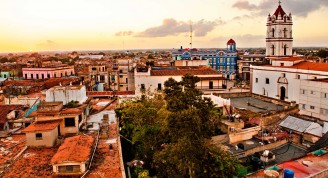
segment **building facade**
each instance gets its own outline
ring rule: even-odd
[[[288,16],[282,8],[279,1],[279,5],[275,12],[271,15],[269,14],[267,18],[267,22],[266,47],[266,56],[271,59],[273,59],[283,57],[288,57],[292,56],[292,47],[293,43],[292,28],[293,23],[292,21],[292,17],[291,12]]]
[[[295,101],[298,105],[300,102],[300,96],[301,80],[327,78],[328,76],[328,64],[309,62],[298,56],[292,56],[292,30],[291,32],[292,21],[291,14],[287,15],[279,3],[279,5],[274,14],[268,18],[268,30],[271,29],[271,36],[268,37],[270,31],[268,31],[267,38],[267,42],[266,57],[270,60],[270,64],[264,65],[251,65],[251,82],[250,80],[251,88],[251,92],[255,94],[289,102]],[[283,33],[287,30],[287,36]],[[270,48],[274,44],[274,49]],[[287,46],[289,48],[283,48]],[[272,29],[274,25],[274,29]]]
[[[300,99],[299,104],[300,114],[306,115],[318,118],[322,119],[320,120],[328,121],[328,78],[323,78],[325,79],[319,79],[301,80],[300,83],[300,92],[299,90]]]
[[[230,39],[227,43],[227,48],[224,50],[210,50],[204,51],[206,50],[190,49],[182,49],[182,48],[176,51],[173,51],[172,54],[173,60],[178,64],[175,66],[194,66],[205,65],[209,66],[213,69],[224,74],[225,77],[229,79],[235,79],[235,78],[237,71],[237,63],[238,57],[236,47],[236,42],[232,39]],[[199,60],[205,62],[199,62],[194,60]],[[179,62],[181,61],[187,61],[185,62]]]
[[[22,68],[23,78],[26,79],[42,79],[57,78],[70,76],[74,76],[75,74],[74,70],[74,66],[64,66],[62,67],[58,67],[32,68]]]
[[[221,90],[225,90],[227,87],[227,82],[225,77],[221,74],[206,66],[200,67],[172,67],[160,68],[156,67],[152,68],[148,68],[144,70],[135,69],[135,94],[140,95],[146,92],[154,93],[155,92],[161,92],[164,88],[164,84],[169,78],[173,78],[177,81],[181,81],[183,76],[188,74],[200,77],[200,82],[197,83],[197,88],[204,92],[212,92]]]

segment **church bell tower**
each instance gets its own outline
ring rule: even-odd
[[[281,3],[279,0],[279,4],[276,10],[273,15],[268,14],[267,20],[267,24],[266,45],[266,57],[272,59],[287,57],[291,57],[292,55],[292,47],[293,43],[292,28],[293,23],[292,22],[292,17],[291,12],[288,16],[281,7]]]

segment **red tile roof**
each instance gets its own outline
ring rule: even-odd
[[[84,162],[88,161],[91,154],[92,149],[93,145],[95,139],[91,136],[81,135],[76,136],[70,137],[65,139],[64,142],[59,148],[57,152],[53,157],[51,160],[52,165],[53,164],[59,164],[65,162]]]
[[[22,105],[0,105],[0,123],[2,124],[6,122],[7,120],[7,114],[14,110],[23,110],[24,108],[24,106]]]
[[[212,69],[208,67],[200,67],[196,68],[178,68],[175,70],[151,70],[151,76],[182,76],[187,74],[194,75],[218,75],[219,73]]]
[[[321,71],[328,72],[328,64],[326,63],[316,63],[304,61],[305,62],[302,62],[298,63],[293,66],[289,67],[290,68],[300,69],[307,70]]]
[[[274,14],[277,18],[279,14],[282,18],[285,14],[286,14],[282,8],[281,5],[279,5]]]
[[[305,60],[303,58],[299,57],[289,57],[285,58],[274,59],[272,60],[281,61],[296,61]]]
[[[21,131],[24,132],[32,132],[43,131],[52,130],[56,128],[59,125],[60,121],[61,120],[52,120],[54,121],[38,122],[34,122],[26,128],[23,130]]]
[[[227,45],[234,44],[236,44],[236,42],[232,39],[230,39],[227,43]]]

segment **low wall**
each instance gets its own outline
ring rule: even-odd
[[[226,134],[223,135],[213,136],[211,139],[212,144],[217,145],[217,144],[228,143],[229,141],[229,136]]]
[[[254,153],[259,152],[265,150],[270,150],[278,147],[287,143],[288,141],[285,139],[281,140],[280,140],[276,142],[275,142],[265,145],[253,148],[254,149],[247,150],[243,152],[244,153],[237,156],[239,157],[243,157],[254,154]]]
[[[251,93],[249,92],[239,92],[235,93],[213,93],[214,95],[224,98],[231,98],[242,97],[246,97],[251,96]]]
[[[255,127],[254,127],[241,130],[241,131],[229,134],[229,139],[231,144],[234,143],[239,142],[245,140],[251,139],[254,135],[257,135],[259,130],[261,130],[261,127],[259,126]]]

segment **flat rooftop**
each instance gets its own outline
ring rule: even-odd
[[[284,106],[279,104],[277,104],[270,102],[265,101],[252,97],[239,97],[237,98],[231,98],[231,105],[238,108],[239,109],[244,109],[249,110],[253,112],[261,113],[265,113],[269,111],[279,111],[284,109]]]

